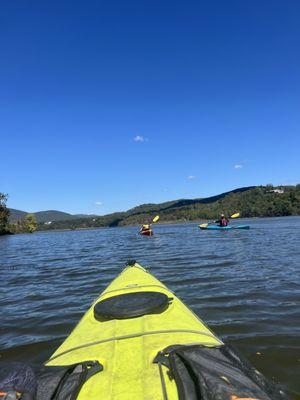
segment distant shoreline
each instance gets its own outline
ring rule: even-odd
[[[44,232],[44,233],[57,232],[76,231],[97,230],[108,229],[133,227],[139,228],[142,224],[130,224],[126,225],[114,226],[92,227],[81,227],[73,229],[69,228],[42,230],[37,230],[32,233],[15,233],[18,234],[29,234],[31,235],[35,233],[39,233]],[[202,223],[212,222],[210,219],[196,219],[198,220],[186,221],[182,220],[174,221],[166,221],[153,224],[155,226],[171,225],[182,224],[195,224],[199,225]],[[264,219],[279,218],[285,218],[300,217],[299,215],[292,215],[286,216],[283,215],[279,216],[275,216],[253,217],[242,217],[235,220],[235,221],[246,220]],[[14,235],[14,233],[7,233],[10,235]]]
[[[31,214],[31,218],[36,218],[36,230],[41,231],[54,231],[81,230],[111,227],[134,226],[139,226],[147,221],[151,221],[156,215],[160,215],[159,224],[201,223],[215,220],[222,213],[229,216],[238,213],[245,218],[293,216],[300,215],[300,185],[292,186],[281,186],[275,187],[271,185],[265,186],[254,186],[238,188],[230,191],[206,198],[186,199],[182,199],[156,204],[144,204],[123,212],[119,212],[100,216],[87,217],[65,218],[64,213],[53,210]],[[15,223],[16,228],[13,232],[20,230],[27,231],[23,227],[21,219],[21,227],[18,226],[18,222]]]

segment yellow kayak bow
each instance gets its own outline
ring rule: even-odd
[[[200,343],[206,346],[218,346],[222,343],[191,310],[187,307],[164,285],[139,265],[135,263],[125,269],[107,288],[93,304],[69,336],[55,352],[46,365],[68,365],[90,360],[98,360],[103,366],[103,371],[89,379],[84,385],[79,394],[78,400],[104,399],[109,400],[163,400],[160,374],[157,365],[153,361],[158,352],[168,346],[174,344]],[[153,314],[149,314],[132,318],[108,319],[104,316],[95,316],[94,308],[96,304],[120,295],[151,292],[167,297],[167,307],[160,312],[155,309]],[[168,395],[169,400],[178,399],[176,383],[168,378],[167,369],[163,367]],[[112,307],[108,306],[110,312]]]
[[[89,363],[90,369],[78,378],[83,385],[69,398],[83,400],[198,400],[201,392],[201,399],[208,399],[240,400],[271,399],[288,400],[281,388],[275,388],[257,371],[213,334],[207,326],[164,285],[133,260],[107,288],[93,304],[70,335],[55,352],[45,365],[50,366],[67,366],[82,371]],[[74,375],[69,374],[57,389],[59,393],[68,391],[74,381]]]

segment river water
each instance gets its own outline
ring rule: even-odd
[[[196,223],[171,225],[156,225],[154,237],[143,237],[137,234],[138,228],[132,227],[56,232],[41,232],[25,235],[5,236],[0,238],[1,301],[0,347],[1,360],[21,360],[41,362],[47,358],[69,333],[93,300],[120,271],[128,259],[134,259],[146,267],[174,291],[225,341],[235,346],[267,377],[281,383],[293,392],[293,399],[300,399],[300,217],[242,220],[251,225],[250,231],[200,231]]]

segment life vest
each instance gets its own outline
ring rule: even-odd
[[[225,218],[221,218],[220,222],[220,226],[222,227],[226,227],[228,224],[228,222],[226,218],[224,217]]]

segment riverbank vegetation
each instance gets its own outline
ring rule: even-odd
[[[35,216],[32,214],[28,214],[24,217],[26,218],[21,219],[9,224],[8,226],[11,233],[32,233],[37,230],[38,226]]]
[[[0,235],[8,234],[21,233],[33,233],[38,227],[35,216],[32,214],[27,214],[24,218],[17,220],[13,222],[9,222],[9,216],[10,212],[6,205],[7,199],[7,195],[0,193]]]
[[[8,223],[9,211],[7,207],[6,206],[7,199],[7,195],[0,193],[0,235],[6,234],[9,233],[8,227]]]

